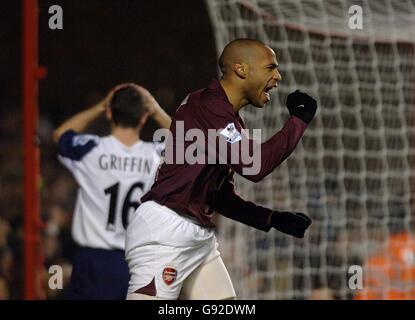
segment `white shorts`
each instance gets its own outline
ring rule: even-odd
[[[164,299],[178,299],[185,279],[196,269],[200,266],[207,263],[220,255],[216,238],[214,229],[206,228],[197,225],[190,220],[178,214],[165,206],[160,205],[152,201],[147,201],[140,206],[131,218],[127,231],[125,252],[130,272],[130,279],[128,292],[132,293],[148,285],[154,281],[156,297]]]

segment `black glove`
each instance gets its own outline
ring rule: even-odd
[[[286,234],[294,236],[298,238],[303,238],[306,230],[311,224],[312,220],[303,213],[283,212],[273,211],[270,221],[270,225],[279,231]]]
[[[294,92],[289,94],[287,98],[286,104],[290,114],[296,116],[308,124],[310,123],[314,116],[316,112],[317,108],[317,104],[316,100],[306,93],[301,92],[299,89]]]

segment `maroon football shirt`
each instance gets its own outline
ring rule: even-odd
[[[141,202],[152,200],[168,207],[180,213],[192,216],[202,225],[208,227],[215,227],[212,219],[215,211],[227,217],[264,231],[270,230],[267,220],[271,210],[242,199],[234,192],[233,173],[235,172],[254,182],[259,181],[270,173],[291,154],[303,134],[307,124],[295,116],[289,118],[282,129],[264,143],[260,144],[249,138],[244,131],[245,126],[243,121],[234,110],[218,80],[214,79],[208,87],[191,93],[177,110],[172,120],[171,128],[172,138],[167,141],[166,148],[166,161],[161,165],[154,184],[149,192],[142,197]],[[179,150],[186,150],[197,138],[187,142],[183,137],[190,129],[200,129],[204,134],[204,144],[202,150],[205,156],[205,161],[191,164],[184,160],[184,155],[178,155]],[[248,148],[249,154],[253,155],[254,150],[260,153],[260,164],[258,172],[247,174],[246,168],[252,167],[252,163],[247,163],[241,154],[242,148]],[[208,129],[214,129],[223,134],[217,134],[216,145],[208,138]],[[219,148],[220,140],[224,141],[225,150]],[[212,160],[216,160],[216,164],[211,164]],[[172,155],[170,162],[168,154]],[[214,146],[212,151],[209,145]]]

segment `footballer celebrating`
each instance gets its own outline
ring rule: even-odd
[[[134,214],[128,227],[125,252],[130,272],[130,280],[127,299],[235,299],[236,295],[231,280],[218,251],[213,218],[218,213],[247,225],[267,232],[272,228],[301,239],[312,221],[304,213],[280,212],[259,206],[238,196],[234,190],[233,176],[235,172],[251,181],[258,182],[269,174],[292,153],[317,110],[317,102],[307,94],[297,90],[287,97],[287,107],[291,115],[282,128],[267,141],[261,144],[249,138],[244,130],[245,126],[239,112],[244,106],[263,108],[270,99],[269,91],[277,87],[281,78],[275,53],[271,48],[258,41],[250,39],[238,39],[229,43],[224,49],[219,60],[222,76],[220,80],[214,79],[209,86],[188,95],[174,115],[170,129],[172,138],[166,142],[166,157],[157,174],[156,180],[150,191],[141,198],[142,204]],[[197,130],[207,137],[213,128],[218,134],[219,146],[211,147],[211,142],[208,138],[199,146],[208,161],[192,163],[178,161],[180,148],[185,149],[193,142],[181,139],[179,132],[182,128],[186,131]],[[258,170],[249,170],[254,165],[242,160],[244,148],[257,155],[254,159],[259,163]],[[170,151],[174,160],[169,162],[169,143],[173,147]]]

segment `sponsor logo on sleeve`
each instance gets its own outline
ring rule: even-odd
[[[225,137],[226,137],[227,141],[227,142],[232,144],[237,142],[241,140],[242,139],[241,135],[236,128],[234,123],[229,123],[224,129],[220,131],[220,134]]]

